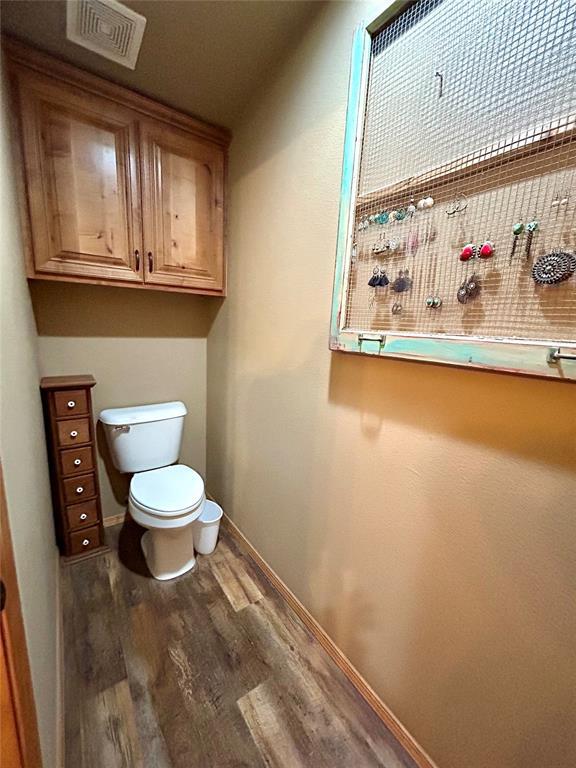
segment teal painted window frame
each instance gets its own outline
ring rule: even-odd
[[[398,0],[391,4],[371,23],[358,25],[354,33],[351,61],[345,131],[334,282],[331,313],[330,339],[329,346],[332,351],[451,365],[455,366],[536,376],[568,381],[576,381],[576,339],[572,344],[559,346],[554,341],[502,339],[437,335],[393,331],[377,332],[346,329],[343,323],[354,230],[354,216],[370,58],[372,36],[408,6],[412,4],[412,0]]]

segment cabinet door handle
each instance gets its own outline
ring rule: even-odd
[[[149,251],[147,255],[148,257],[148,264],[149,272],[152,273],[153,271],[153,255],[151,251]]]
[[[74,400],[70,400],[69,402],[68,400],[67,406],[69,409],[73,409],[76,405],[76,403]]]
[[[82,546],[86,547],[87,546],[90,544],[90,540],[88,539],[84,539],[82,542]]]
[[[74,465],[76,466],[80,466],[82,462],[81,463],[81,459],[78,458],[74,460]]]
[[[78,431],[74,430],[73,429],[70,433],[70,437],[72,438],[76,438],[78,435]]]
[[[135,258],[136,272],[139,272],[140,270],[140,257],[139,250],[136,249],[135,252]]]
[[[80,486],[76,488],[76,493],[78,494],[82,494],[84,492],[84,488],[81,486]]]
[[[87,515],[86,513],[82,513],[80,516],[80,520],[83,521],[87,519]]]

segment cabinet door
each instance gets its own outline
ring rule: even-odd
[[[222,149],[180,130],[164,124],[149,122],[141,123],[141,140],[145,265],[144,278],[147,283],[196,289],[200,291],[219,293],[224,291],[223,213],[224,153]]]
[[[21,72],[18,76],[25,177],[30,210],[30,223],[35,272],[104,280],[141,281],[141,234],[138,166],[137,115],[114,102],[33,73]]]

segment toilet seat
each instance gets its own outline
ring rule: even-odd
[[[179,528],[188,525],[200,515],[205,501],[204,482],[200,475],[187,465],[172,465],[167,467],[138,473],[133,476],[130,486],[129,501],[129,509],[133,519],[145,527],[158,528]]]
[[[138,506],[157,515],[171,517],[181,515],[193,510],[204,500],[204,483],[202,477],[193,469],[185,465],[178,464],[137,473],[133,477],[130,484],[130,497],[136,502]]]

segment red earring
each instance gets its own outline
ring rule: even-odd
[[[479,253],[479,257],[483,259],[487,259],[493,257],[494,253],[494,244],[490,241],[485,241],[480,248]]]

